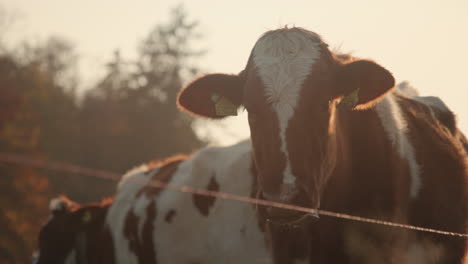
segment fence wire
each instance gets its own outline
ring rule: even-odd
[[[141,184],[150,185],[157,188],[166,189],[180,192],[212,197],[228,200],[232,200],[256,205],[272,207],[306,213],[314,214],[347,220],[386,226],[405,229],[436,234],[464,238],[468,238],[468,234],[453,232],[422,227],[369,218],[335,212],[319,209],[315,209],[299,206],[238,195],[235,194],[196,188],[185,185],[177,185],[152,179],[151,183],[140,181]],[[0,162],[21,165],[26,165],[54,171],[58,171],[83,175],[103,179],[119,181],[122,176],[119,174],[107,171],[87,168],[64,162],[50,161],[43,159],[29,157],[27,156],[0,152]],[[138,183],[139,181],[134,179],[133,181]]]

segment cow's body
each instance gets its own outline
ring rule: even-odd
[[[347,145],[346,157],[353,157],[341,166],[337,166],[336,173],[331,177],[322,197],[321,209],[404,224],[465,233],[466,227],[466,205],[462,201],[466,201],[466,177],[466,167],[462,160],[462,146],[451,133],[431,112],[428,106],[396,92],[386,96],[376,107],[375,111],[349,112],[343,125],[347,127],[356,145]],[[301,253],[294,253],[293,247],[285,250],[284,245],[297,243],[297,236],[287,236],[283,226],[272,226],[273,235],[281,246],[275,247],[273,252],[276,256],[277,263],[289,263],[290,259],[302,259],[306,263],[405,263],[412,264],[435,263],[461,263],[466,247],[465,239],[457,237],[448,237],[409,230],[322,217],[314,223],[309,224],[310,233],[306,236],[301,237],[301,243],[308,245]],[[403,121],[409,133],[403,138],[391,133],[397,133],[398,123]],[[395,116],[389,116],[389,107],[398,107],[403,120],[392,120]],[[386,136],[376,137],[368,136],[371,130],[373,135],[386,134]],[[372,129],[368,126],[364,127],[355,124],[372,124]],[[388,126],[386,130],[382,128],[383,121]],[[447,144],[452,151],[447,152]],[[382,152],[382,146],[388,151]],[[409,163],[418,160],[414,165]],[[399,148],[402,152],[398,152],[395,148]]]
[[[55,214],[41,232],[38,264],[43,263],[64,263],[68,264],[95,263],[150,263],[168,264],[177,263],[273,263],[267,247],[267,242],[258,220],[255,205],[180,192],[168,189],[162,189],[151,186],[151,181],[163,182],[179,186],[185,185],[200,189],[225,192],[248,197],[253,196],[255,178],[252,172],[252,165],[250,141],[244,141],[229,147],[208,147],[197,152],[190,157],[175,157],[163,161],[146,164],[130,171],[122,179],[112,203],[66,206],[65,201],[51,203],[53,208],[59,208],[64,214]],[[92,217],[88,219],[85,215],[92,212]]]
[[[143,166],[128,173],[120,183],[114,203],[108,213],[106,223],[112,232],[117,263],[271,263],[264,236],[256,217],[254,205],[179,192],[171,190],[163,190],[153,187],[148,183],[152,180],[161,181],[176,185],[186,185],[201,189],[231,193],[246,196],[253,195],[254,178],[251,172],[250,142],[246,141],[230,147],[216,148],[205,148],[187,159],[172,159],[155,166]]]
[[[463,145],[456,137],[463,136],[458,130],[453,134],[449,127],[442,123],[446,119],[438,119],[431,104],[425,103],[419,98],[410,98],[396,91],[388,95],[376,106],[375,111],[357,112],[349,112],[343,125],[348,127],[348,133],[352,131],[354,146],[347,145],[347,157],[355,157],[335,169],[337,174],[332,176],[322,196],[321,209],[387,221],[463,233],[466,227],[465,219],[466,207],[462,202],[453,206],[454,201],[465,201],[466,178],[462,177],[467,171],[462,159]],[[275,257],[276,263],[405,263],[412,264],[435,263],[461,263],[466,247],[464,238],[427,234],[409,230],[323,217],[315,222],[306,224],[307,234],[295,231],[284,225],[270,224],[269,229],[271,233],[273,246],[272,253]],[[399,125],[407,126],[409,132],[407,138],[395,134]],[[387,136],[377,137],[369,137],[370,126],[362,127],[354,124],[373,124],[372,134],[381,134],[385,132]],[[410,162],[417,159],[416,167],[411,168]],[[399,112],[402,119],[396,119],[394,111]],[[459,177],[451,177],[447,175],[447,170]],[[390,150],[384,152],[379,151],[383,146]],[[441,177],[445,177],[444,184],[440,184]],[[447,115],[452,113],[445,110],[442,114]],[[447,143],[452,151],[447,153]],[[395,148],[408,152],[397,152]]]
[[[467,143],[456,127],[454,116],[436,101],[402,94],[394,89],[394,79],[390,72],[374,62],[333,54],[317,34],[298,28],[285,28],[266,32],[256,43],[245,69],[238,75],[213,74],[202,77],[189,84],[179,95],[180,108],[197,115],[214,118],[223,117],[226,111],[219,111],[219,107],[237,107],[243,105],[248,111],[252,139],[254,166],[258,181],[258,190],[265,199],[400,223],[466,234],[468,216],[467,212],[468,176],[466,153],[462,145]],[[272,208],[259,210],[264,223],[272,244],[272,253],[277,263],[461,263],[466,250],[466,239],[323,217],[314,221],[304,216]],[[303,231],[291,230],[290,223],[299,224]]]

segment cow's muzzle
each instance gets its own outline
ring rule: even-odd
[[[305,191],[301,191],[296,189],[288,188],[283,188],[279,196],[274,196],[263,193],[262,196],[268,200],[273,201],[278,203],[277,206],[273,206],[267,207],[265,211],[266,217],[266,221],[272,224],[281,226],[298,227],[302,226],[307,223],[315,221],[319,219],[319,215],[316,211],[312,212],[294,209],[289,206],[295,206],[303,208],[309,208],[318,209],[313,205],[315,205],[309,198]]]

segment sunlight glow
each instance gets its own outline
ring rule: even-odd
[[[286,25],[293,25],[303,27],[320,34],[331,46],[360,57],[373,59],[391,71],[399,82],[407,80],[423,95],[439,96],[457,115],[462,131],[468,133],[468,109],[465,102],[468,88],[467,70],[468,52],[468,36],[466,28],[468,24],[468,1],[462,0],[432,1],[412,1],[398,0],[385,2],[368,0],[342,1],[250,1],[170,0],[162,1],[84,0],[80,1],[64,0],[0,0],[0,4],[10,10],[21,13],[16,31],[10,33],[13,38],[20,39],[32,36],[40,39],[52,35],[61,35],[75,43],[79,53],[83,56],[82,68],[87,79],[96,78],[96,71],[112,54],[113,50],[120,49],[123,55],[129,57],[135,56],[136,45],[155,24],[166,19],[171,8],[182,2],[192,18],[200,21],[204,37],[201,44],[209,53],[199,61],[200,67],[208,72],[238,73],[244,66],[254,43],[264,31]],[[229,126],[230,136],[219,125],[209,126],[210,133],[222,144],[229,144],[249,135],[245,114],[222,122],[222,127]]]

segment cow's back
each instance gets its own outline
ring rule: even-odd
[[[421,168],[421,193],[410,202],[409,223],[418,226],[461,233],[465,233],[467,226],[466,221],[468,209],[463,203],[454,205],[454,201],[466,201],[468,198],[466,190],[468,189],[468,167],[466,151],[466,139],[456,126],[455,117],[449,109],[436,104],[432,104],[426,100],[399,97],[399,102],[405,114],[410,138],[416,152],[416,159]],[[439,235],[433,235],[432,240],[421,239],[419,245],[413,245],[415,253],[421,250],[433,252],[434,256],[430,254],[424,258],[428,261],[432,259],[447,259],[451,264],[462,257],[450,255],[454,252],[462,252],[466,245],[457,237],[444,237],[446,249],[434,242],[443,238]],[[423,262],[422,257],[417,259]],[[432,102],[434,98],[429,98]]]

